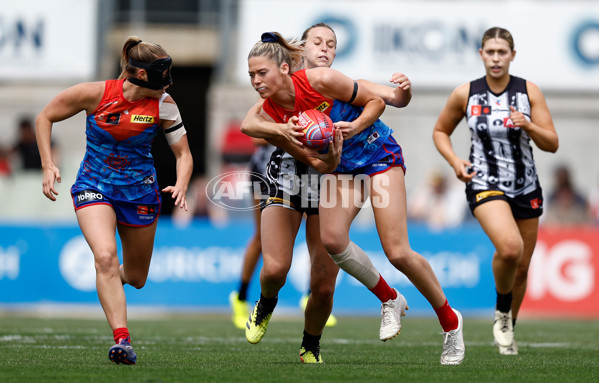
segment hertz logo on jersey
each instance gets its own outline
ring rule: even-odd
[[[130,121],[133,123],[139,123],[150,124],[154,123],[154,116],[138,115],[131,115],[131,117]]]
[[[319,111],[323,112],[330,107],[330,104],[326,102],[324,102],[318,106],[313,109],[315,109]]]

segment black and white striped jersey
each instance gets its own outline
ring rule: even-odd
[[[271,186],[271,193],[275,190],[272,186],[275,186],[279,196],[287,201],[292,196],[300,198],[302,207],[318,207],[320,183],[321,174],[311,167],[298,160],[280,148],[276,148],[272,154],[269,162],[267,166],[266,176]]]
[[[510,197],[528,193],[538,188],[538,179],[529,136],[525,131],[514,126],[510,118],[510,106],[523,113],[530,122],[531,109],[526,86],[526,80],[511,75],[507,88],[500,94],[493,93],[489,88],[485,76],[471,82],[466,114],[467,121],[471,135],[471,142],[470,161],[476,174],[467,186],[472,190],[500,190]]]
[[[266,144],[257,146],[255,151],[250,159],[250,171],[263,175],[266,173],[267,164],[270,160],[272,154],[276,148],[276,147],[270,144]]]

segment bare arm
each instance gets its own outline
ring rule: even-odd
[[[389,81],[397,86],[395,87],[377,84],[371,82],[367,80],[358,80],[359,84],[366,86],[385,101],[386,105],[402,108],[408,105],[412,97],[412,90],[411,83],[408,77],[401,73],[394,73]]]
[[[171,144],[170,147],[176,159],[176,182],[174,186],[170,185],[161,190],[166,193],[171,193],[171,196],[174,200],[174,206],[178,206],[183,209],[188,210],[186,195],[193,170],[193,159],[188,142],[187,135],[183,135],[181,139],[175,143]],[[162,128],[166,130],[172,126],[175,121],[163,120],[161,122]]]
[[[531,82],[527,81],[527,88],[531,105],[531,121],[528,121],[521,112],[510,106],[512,112],[510,118],[515,126],[520,128],[527,132],[527,133],[539,149],[550,152],[556,152],[559,146],[559,139],[553,123],[552,118],[544,97],[539,88]]]
[[[36,137],[38,148],[40,153],[43,176],[43,194],[50,200],[55,201],[58,194],[55,188],[55,182],[61,182],[60,172],[53,162],[52,158],[51,135],[53,123],[61,121],[73,116],[82,111],[90,113],[96,108],[101,100],[104,90],[104,82],[96,82],[92,83],[82,83],[69,88],[61,92],[51,100],[49,104],[40,112],[36,118]]]
[[[303,147],[303,145],[299,140],[303,135],[303,129],[292,122],[287,124],[282,124],[274,122],[262,109],[263,101],[260,101],[248,111],[241,124],[241,132],[255,139],[263,139],[267,141],[281,139],[290,141],[299,147]]]
[[[435,125],[433,133],[433,140],[436,147],[439,152],[446,160],[454,170],[457,178],[464,182],[469,182],[473,177],[475,173],[468,173],[468,168],[472,166],[470,162],[457,156],[452,146],[450,137],[454,130],[465,115],[465,111],[469,89],[469,82],[455,89],[449,97],[446,104],[442,110]]]
[[[264,140],[266,139],[258,138],[253,138],[252,136],[252,141],[254,145],[259,147],[260,146],[264,146],[269,145],[268,141]]]
[[[358,86],[358,92],[352,104],[363,107],[361,115],[353,121],[347,122],[343,121],[335,123],[335,127],[341,129],[344,139],[347,140],[371,125],[381,116],[385,108],[385,103],[382,98],[378,96],[366,86]],[[325,97],[347,102],[351,97],[354,89],[354,81],[340,72],[329,68],[315,68],[306,70],[307,77],[313,88]]]

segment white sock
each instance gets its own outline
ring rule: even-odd
[[[373,289],[377,284],[379,280],[380,274],[366,253],[354,243],[350,241],[346,249],[339,254],[329,254],[336,264],[343,270],[354,277],[369,289]]]

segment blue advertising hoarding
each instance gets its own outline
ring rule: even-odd
[[[148,280],[144,288],[139,290],[126,286],[128,306],[157,307],[176,310],[211,311],[227,311],[229,293],[238,287],[240,273],[245,247],[253,232],[253,224],[249,221],[233,222],[224,226],[214,226],[209,221],[198,220],[185,227],[178,226],[163,217],[159,222]],[[95,273],[92,254],[76,224],[49,225],[29,224],[16,225],[4,224],[0,226],[0,306],[15,307],[24,304],[96,304],[98,300],[95,288]],[[410,246],[430,262],[452,306],[466,312],[489,312],[494,308],[495,294],[491,264],[493,247],[477,224],[443,232],[433,232],[422,226],[410,225]],[[403,293],[408,300],[412,314],[434,315],[430,305],[405,276],[394,268],[385,257],[374,226],[354,226],[350,238],[367,252],[388,283]],[[351,276],[341,272],[338,277],[334,309],[336,314],[379,315],[380,304],[373,294]],[[293,264],[286,283],[279,296],[279,309],[298,309],[298,302],[308,289],[309,258],[302,226],[297,238]],[[259,296],[259,264],[250,287],[249,301],[257,300]]]

